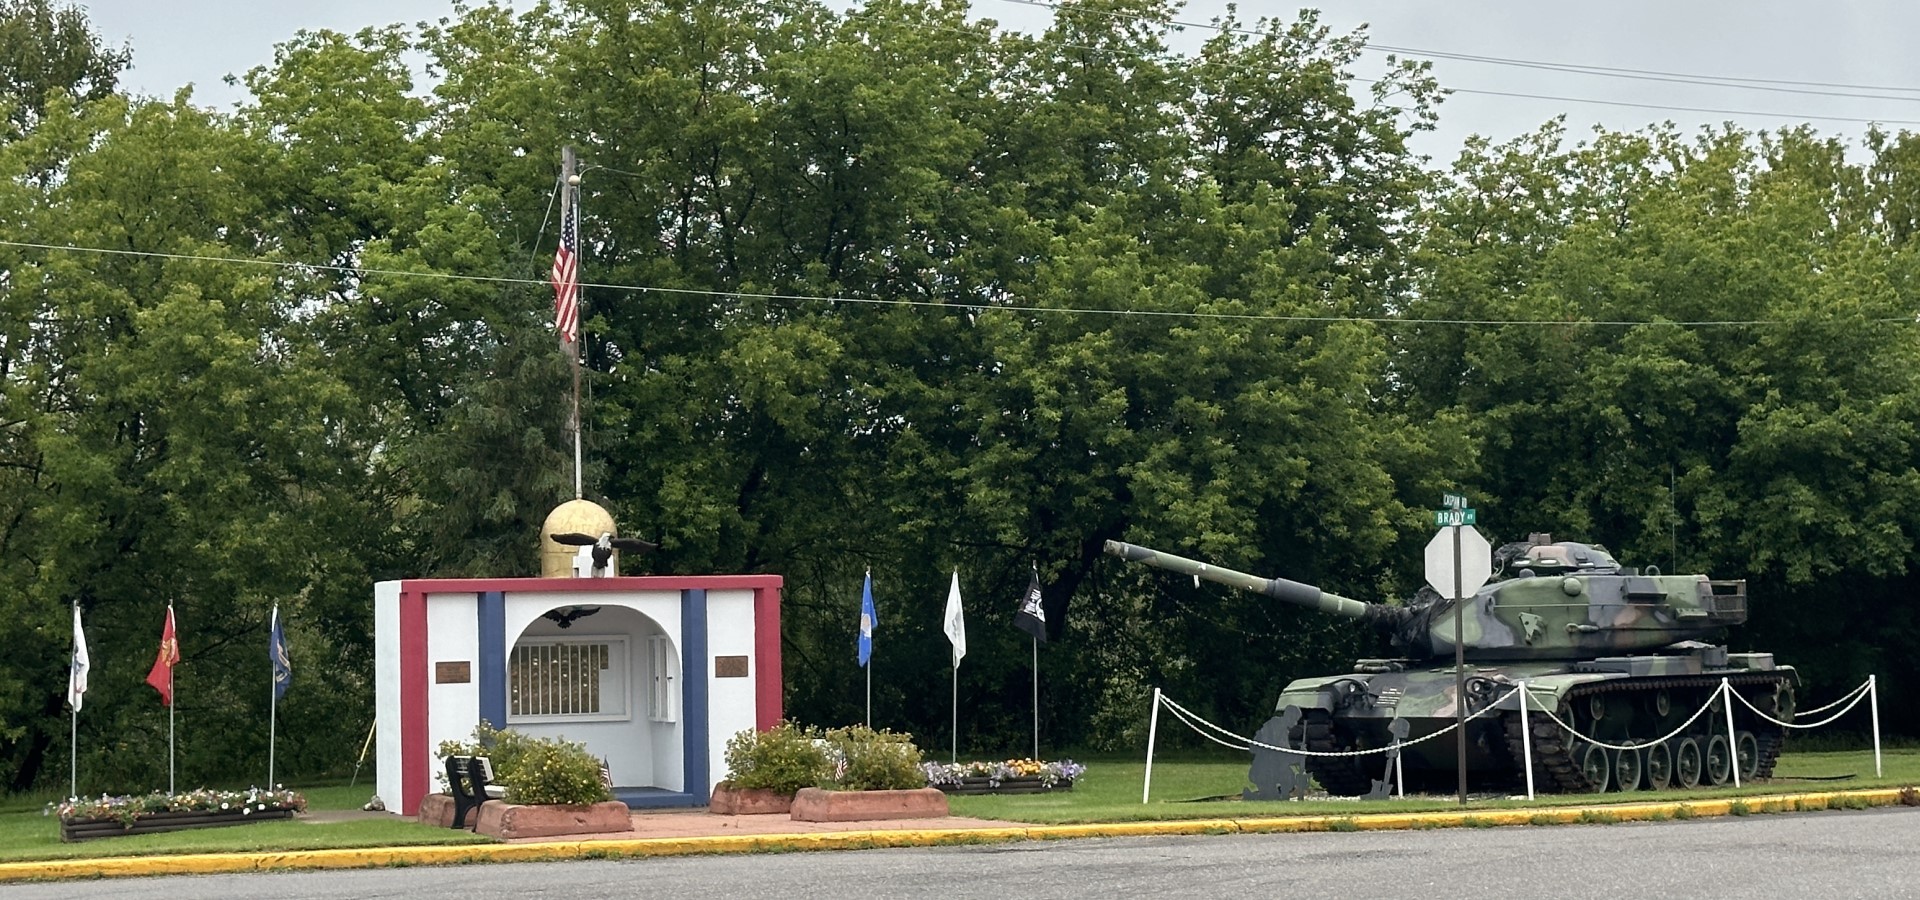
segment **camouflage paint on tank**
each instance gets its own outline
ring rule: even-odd
[[[1108,540],[1106,551],[1121,558],[1244,589],[1285,602],[1365,622],[1388,636],[1402,659],[1360,660],[1351,673],[1299,679],[1285,686],[1275,706],[1276,720],[1291,708],[1326,711],[1355,749],[1386,747],[1394,720],[1406,721],[1409,741],[1429,736],[1486,707],[1494,709],[1469,724],[1468,769],[1480,772],[1512,772],[1513,755],[1501,737],[1500,714],[1518,713],[1517,685],[1527,684],[1529,710],[1564,710],[1569,695],[1609,684],[1621,687],[1668,684],[1697,686],[1744,673],[1772,673],[1741,692],[1762,705],[1790,711],[1796,675],[1790,667],[1774,665],[1771,654],[1732,654],[1713,641],[1747,618],[1745,582],[1712,580],[1703,575],[1666,575],[1623,567],[1600,546],[1535,537],[1531,542],[1505,545],[1495,555],[1502,571],[1459,605],[1427,589],[1400,605],[1366,603],[1285,579],[1260,577],[1135,545]],[[1451,770],[1455,765],[1455,740],[1424,740],[1405,751],[1408,769]],[[1454,618],[1460,609],[1467,696],[1464,706],[1457,699],[1453,659]]]

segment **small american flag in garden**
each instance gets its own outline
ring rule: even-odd
[[[579,318],[578,295],[579,284],[578,241],[578,218],[577,201],[569,195],[563,201],[560,242],[556,252],[551,275],[551,279],[556,291],[555,310],[556,330],[563,345],[571,349],[577,343]]]

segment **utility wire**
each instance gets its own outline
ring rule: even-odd
[[[1394,326],[1444,325],[1449,326],[1699,327],[1771,327],[1803,324],[1784,320],[1578,320],[1417,318],[1376,316],[1298,315],[1036,306],[1003,303],[899,299],[682,288],[612,283],[583,282],[581,286],[633,293],[649,292],[704,297],[813,303],[843,303],[893,307],[917,307],[975,311],[991,310],[1035,314],[1056,314],[1227,321],[1313,323],[1364,323]],[[371,268],[258,259],[0,240],[1,247],[190,261],[331,272],[353,275],[435,279],[481,283],[544,286],[549,282],[539,279]],[[1858,324],[1920,324],[1920,320],[1909,317],[1858,319]]]
[[[1714,86],[1739,87],[1761,90],[1773,89],[1759,86],[1797,86],[1842,89],[1846,91],[1886,91],[1920,93],[1920,87],[1875,85],[1718,75],[1566,63],[1365,43],[1362,48],[1372,51],[1515,67],[1556,70],[1610,77],[1679,81]],[[1158,25],[1161,20],[1109,11],[1066,6],[1047,0],[1001,0],[1007,3]],[[1169,19],[1164,23],[1181,28],[1195,28],[1260,37],[1266,34],[1256,29],[1236,28],[1215,24]],[[1899,100],[1920,100],[1920,97],[1901,97],[1792,90],[1797,93]]]
[[[1920,102],[1920,96],[1910,97],[1804,90],[1726,83],[1749,80],[1723,76],[1691,76],[1678,73],[1663,73],[1490,57],[1364,44],[1365,49],[1486,63],[1563,71],[1575,74],[1589,74],[1688,83],[1696,85],[1905,102]],[[1740,110],[1712,107],[1697,107],[1453,87],[1442,88],[1449,93],[1682,112],[1776,119],[1833,121],[1860,124],[1920,125],[1920,119],[1863,118],[1817,114]],[[1198,28],[1265,37],[1265,32],[1208,23],[1153,19],[1102,10],[1068,8],[1043,0],[1001,0],[1008,3],[1045,8],[1060,12],[1083,13],[1148,24]],[[1863,90],[1916,91],[1920,88],[1880,87],[1859,87]],[[1370,84],[1378,82],[1348,76],[1348,80]],[[1855,86],[1814,83],[1821,86],[1848,87]],[[1100,49],[1068,44],[1079,49]]]
[[[1645,103],[1487,90],[1443,87],[1443,91],[1451,93],[1588,104],[1643,109],[1776,119],[1833,121],[1859,124],[1920,125],[1920,120],[1848,117],[1806,113],[1789,113]],[[1381,82],[1350,76],[1347,80],[1365,84],[1375,84]]]

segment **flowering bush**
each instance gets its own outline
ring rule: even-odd
[[[897,734],[884,729],[877,731],[865,726],[851,726],[825,732],[825,746],[831,774],[820,786],[827,789],[852,791],[917,789],[927,787],[927,780],[917,764],[922,755],[909,734]]]
[[[129,826],[142,816],[156,813],[225,810],[236,810],[244,815],[278,809],[304,810],[307,802],[302,794],[284,789],[266,790],[254,788],[243,792],[204,789],[172,795],[160,792],[137,796],[127,795],[72,799],[48,806],[45,814],[56,815],[64,822],[94,819],[116,819]]]
[[[475,730],[473,740],[468,742],[445,741],[437,747],[440,759],[450,756],[484,756],[490,759],[495,781],[506,788],[506,801],[518,804],[588,804],[613,799],[601,780],[599,760],[588,752],[583,744],[559,739],[539,738],[507,729],[495,729],[483,721]],[[437,780],[445,790],[445,774],[443,769],[435,772]]]
[[[744,730],[732,736],[725,746],[724,759],[729,770],[727,780],[733,787],[743,789],[763,789],[790,795],[802,788],[816,786],[828,777],[830,770],[825,743],[818,731],[790,721],[784,721],[766,731]]]
[[[1031,759],[1015,759],[996,762],[974,761],[950,764],[931,762],[921,764],[928,783],[934,785],[959,785],[964,778],[987,778],[991,786],[997,787],[1003,781],[1016,778],[1038,778],[1041,784],[1049,788],[1074,781],[1086,771],[1086,767],[1071,760],[1048,762]]]

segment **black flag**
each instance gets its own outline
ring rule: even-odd
[[[1021,600],[1015,618],[1016,626],[1030,634],[1039,642],[1047,642],[1047,623],[1037,571],[1032,576],[1028,587]]]

